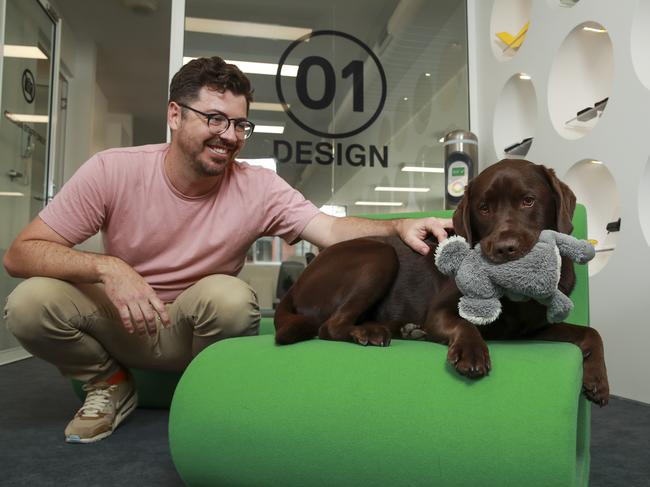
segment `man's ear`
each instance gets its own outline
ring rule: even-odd
[[[182,108],[176,103],[171,100],[168,104],[167,113],[167,122],[169,126],[170,130],[174,131],[179,129],[181,124],[182,114]]]
[[[576,205],[576,197],[572,190],[556,176],[555,171],[542,165],[539,165],[548,181],[553,192],[556,206],[556,221],[557,231],[570,235],[573,229],[572,220],[573,215]]]
[[[474,245],[471,228],[471,221],[470,217],[471,213],[470,201],[471,181],[465,188],[463,197],[454,212],[452,220],[453,222],[455,232],[466,239],[470,246]]]

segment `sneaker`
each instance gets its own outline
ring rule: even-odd
[[[66,427],[64,434],[66,442],[73,443],[90,443],[98,441],[110,435],[117,427],[137,406],[137,393],[132,376],[121,373],[123,379],[116,383],[111,380],[105,382],[87,383],[82,387],[87,394],[83,405]]]

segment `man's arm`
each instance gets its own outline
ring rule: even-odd
[[[72,248],[73,244],[62,237],[46,224],[40,217],[36,217],[32,222],[25,227],[11,245],[3,258],[3,264],[10,276],[26,278],[36,276],[49,277],[69,281],[75,283],[103,283],[105,292],[116,307],[126,329],[131,333],[136,331],[142,335],[146,332],[155,333],[155,312],[159,315],[164,325],[169,325],[169,320],[164,306],[147,283],[133,268],[117,257],[79,251]]]
[[[335,217],[321,213],[314,217],[307,225],[301,234],[301,238],[321,248],[327,247],[338,242],[355,238],[370,236],[386,236],[397,235],[408,245],[416,251],[424,255],[429,252],[429,247],[423,241],[427,235],[431,234],[441,241],[447,238],[446,228],[454,228],[451,219],[439,219],[435,217],[415,219],[376,220],[352,217]]]

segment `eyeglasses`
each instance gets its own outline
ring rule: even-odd
[[[252,135],[255,126],[253,122],[245,119],[237,119],[229,118],[221,112],[208,114],[181,103],[176,103],[180,106],[196,113],[206,118],[209,130],[216,135],[222,134],[228,130],[231,123],[234,123],[235,133],[238,138],[247,139]]]

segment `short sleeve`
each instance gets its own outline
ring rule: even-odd
[[[276,174],[269,171],[264,171],[270,175],[267,182],[265,204],[265,226],[264,235],[279,236],[292,245],[299,239],[300,235],[311,219],[321,212],[318,208]]]
[[[74,245],[79,244],[100,231],[106,218],[109,204],[107,196],[108,192],[108,180],[105,169],[105,165],[100,155],[95,155],[81,166],[73,176],[65,183],[60,191],[53,199],[39,214],[40,218],[57,233]]]

